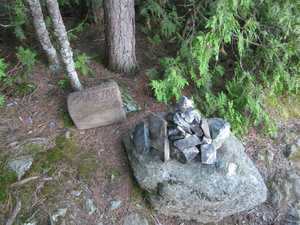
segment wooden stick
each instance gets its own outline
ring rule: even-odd
[[[12,187],[24,184],[32,180],[34,180],[40,177],[41,176],[33,176],[35,177],[30,177],[23,180],[18,181],[14,183],[12,183],[10,187]]]
[[[21,209],[21,201],[19,200],[17,200],[17,205],[16,207],[10,216],[6,223],[6,225],[12,225],[16,217],[17,216]]]

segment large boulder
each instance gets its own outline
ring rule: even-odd
[[[164,163],[160,159],[157,149],[151,149],[148,153],[138,156],[130,132],[124,135],[123,140],[134,174],[141,188],[145,190],[152,207],[160,213],[170,216],[176,216],[184,219],[207,223],[220,221],[224,217],[249,209],[265,201],[267,194],[267,189],[261,176],[257,169],[245,153],[242,145],[233,134],[226,138],[222,145],[217,151],[217,161],[215,164],[207,165],[201,163],[201,156],[198,156],[186,164],[182,164],[176,160],[171,159]]]

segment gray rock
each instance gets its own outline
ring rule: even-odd
[[[90,215],[94,213],[94,211],[95,213],[97,209],[94,204],[92,200],[88,198],[87,197],[85,204],[87,213]]]
[[[29,170],[34,160],[32,157],[28,156],[29,157],[21,157],[9,160],[7,164],[7,166],[17,174],[18,178],[19,181],[28,169]]]
[[[168,129],[168,136],[177,135],[181,132],[177,131],[179,130],[175,128],[172,128]]]
[[[224,140],[229,137],[230,133],[230,124],[222,119],[220,118],[210,118],[212,119],[208,119],[207,121],[209,128],[211,137],[213,141],[213,143],[216,149],[219,149],[221,146]]]
[[[202,129],[205,136],[205,137],[210,138],[211,138],[210,132],[208,124],[207,119],[202,119],[201,126]]]
[[[287,145],[283,152],[285,157],[288,158],[292,157],[292,156],[297,150],[297,148],[295,144],[291,144]]]
[[[123,225],[147,225],[149,224],[148,220],[139,213],[135,212],[131,212],[127,217],[126,216],[122,224]]]
[[[150,112],[150,115],[148,119],[149,124],[150,136],[151,146],[157,149],[159,152],[160,159],[164,162],[166,162],[170,157],[170,153],[169,142],[167,132],[167,122],[161,118]]]
[[[52,216],[53,221],[57,222],[58,221],[58,217],[62,217],[65,216],[66,212],[67,212],[67,208],[60,208],[62,209],[58,209]]]
[[[119,207],[121,207],[119,206],[123,203],[122,202],[121,200],[115,200],[111,202],[110,207],[109,209],[112,210],[117,209]]]
[[[199,113],[195,110],[191,110],[193,111],[188,111],[184,113],[179,113],[179,114],[181,117],[182,118],[188,123],[192,123],[194,122],[198,124],[198,126],[201,122],[201,117]]]
[[[197,135],[193,134],[195,135],[188,135],[183,139],[178,140],[174,142],[174,147],[175,145],[178,149],[182,150],[190,147],[193,147],[202,143],[200,139]]]
[[[180,162],[184,164],[188,163],[189,162],[196,157],[199,153],[199,149],[197,147],[193,146],[194,147],[189,147],[181,150],[179,149],[173,149],[173,148],[171,149],[177,153],[174,154],[174,158]]]
[[[192,124],[190,128],[192,131],[193,132],[199,137],[202,137],[204,135],[203,131],[200,126],[199,124]]]
[[[125,113],[128,114],[139,111],[143,110],[142,109],[142,108],[139,104],[128,92],[125,88],[125,84],[118,80],[115,81],[118,83],[121,95],[122,100],[124,107]]]
[[[149,132],[148,128],[146,126],[143,121],[142,121],[138,123],[135,128],[133,138],[137,153],[139,154],[143,154],[149,151],[150,147],[150,143]]]
[[[195,109],[193,105],[193,102],[186,97],[187,96],[183,96],[179,99],[178,104],[179,110],[183,113],[194,110]]]
[[[274,174],[274,176],[270,176],[267,183],[270,194],[270,196],[268,200],[270,204],[277,208],[284,209],[288,204],[292,205],[294,203],[295,199],[300,199],[300,177],[293,171],[286,171],[282,172],[277,170]]]
[[[217,152],[213,144],[202,144],[201,147],[201,162],[205,164],[212,164],[216,162],[216,156],[217,158],[216,154]]]
[[[300,225],[300,211],[298,209],[290,207],[288,207],[286,211],[286,217],[284,223],[286,225]]]
[[[186,122],[184,118],[181,117],[181,114],[183,113],[178,112],[176,113],[175,113],[173,118],[174,122],[175,123],[179,126],[181,127],[186,131],[188,131],[190,129],[191,125],[190,123]]]
[[[185,138],[185,136],[179,135],[171,135],[173,136],[169,136],[169,141],[173,142],[181,139]]]
[[[77,191],[73,190],[73,192],[72,190],[70,194],[74,196],[79,197],[81,195],[82,191],[82,190]]]
[[[202,141],[204,145],[205,144],[211,144],[212,143],[212,139],[210,138],[206,138],[208,137],[204,136]]]
[[[295,143],[299,148],[300,146],[300,137],[298,137],[295,142]]]
[[[152,208],[163,214],[170,216],[174,216],[189,220],[195,220],[203,223],[216,222],[227,216],[246,210],[248,210],[265,201],[267,194],[267,189],[261,176],[252,162],[244,152],[243,146],[232,134],[226,139],[221,147],[218,151],[218,165],[205,165],[196,160],[184,165],[176,160],[172,159],[163,164],[158,156],[151,153],[151,148],[148,154],[140,155],[136,154],[132,140],[130,138],[131,133],[126,133],[123,138],[129,160],[133,169],[134,175],[141,188],[145,190]]]

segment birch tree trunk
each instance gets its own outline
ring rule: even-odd
[[[41,7],[39,0],[27,0],[28,3],[31,11],[31,15],[33,16],[33,20],[35,29],[37,36],[38,39],[41,44],[43,49],[45,52],[47,59],[49,68],[50,68],[52,72],[56,73],[60,70],[59,61],[57,55],[56,49],[53,46],[50,39],[44,20]]]
[[[106,57],[108,60],[108,66],[111,70],[129,75],[135,73],[138,67],[136,59],[135,48],[135,19],[134,4],[134,0],[104,0],[105,6],[104,10],[105,14],[105,29],[106,53]]]
[[[57,0],[45,0],[47,5],[48,11],[49,13],[54,26],[54,31],[56,36],[57,36],[61,49],[60,51],[62,56],[62,59],[66,67],[66,69],[70,78],[72,88],[77,91],[83,90],[83,87],[79,80],[77,72],[76,73],[73,57],[73,53],[68,39],[67,34],[61,15],[59,7]]]

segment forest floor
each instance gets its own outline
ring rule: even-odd
[[[167,112],[169,106],[156,101],[154,94],[149,85],[150,80],[145,74],[147,69],[159,69],[158,59],[162,57],[176,55],[176,46],[161,43],[153,54],[150,50],[146,35],[140,32],[137,25],[136,50],[139,66],[139,75],[128,77],[108,71],[102,64],[104,48],[103,34],[93,27],[88,28],[84,33],[78,34],[79,39],[71,42],[72,48],[93,58],[88,66],[96,73],[95,77],[88,75],[84,76],[79,72],[80,79],[85,88],[98,85],[110,78],[116,78],[125,84],[129,93],[134,97],[141,106],[142,110],[129,117],[122,123],[80,131],[70,122],[67,106],[67,97],[72,91],[69,86],[62,87],[57,84],[61,81],[66,79],[63,71],[53,76],[46,66],[46,60],[37,42],[34,47],[40,53],[37,58],[40,62],[27,76],[27,80],[36,84],[37,88],[30,94],[25,96],[6,95],[4,105],[0,107],[0,168],[4,174],[4,164],[13,157],[26,156],[32,156],[35,160],[31,168],[22,179],[29,178],[28,182],[11,184],[4,189],[7,198],[0,203],[0,224],[4,223],[16,208],[17,201],[21,201],[21,207],[14,224],[25,224],[37,218],[45,224],[59,224],[49,220],[49,215],[53,215],[60,209],[67,209],[66,215],[60,217],[60,224],[88,224],[92,225],[105,224],[122,224],[124,218],[134,211],[139,212],[156,224],[169,225],[195,225],[200,223],[165,216],[151,210],[142,190],[138,186],[135,180],[122,143],[122,135],[135,127],[136,123],[146,116],[146,112],[150,111],[156,114]],[[243,139],[246,152],[260,171],[265,180],[270,176],[278,171],[292,169],[293,163],[285,158],[282,151],[286,143],[279,143],[270,138],[262,137],[256,128],[251,127],[249,132]],[[267,201],[250,210],[233,215],[224,219],[216,224],[278,224],[283,221],[285,213],[282,209],[274,207]],[[0,39],[0,57],[10,64],[9,70],[13,72],[17,61],[15,55],[20,42],[11,38],[11,33],[2,32]],[[300,118],[293,117],[278,120],[282,127],[300,126]],[[261,160],[258,153],[269,149],[273,154],[272,165]],[[92,201],[97,210],[92,213],[86,209],[87,198]],[[111,204],[117,201],[122,203],[114,209]],[[186,94],[188,98],[194,93],[191,89]],[[79,195],[75,196],[73,191],[78,191]]]

